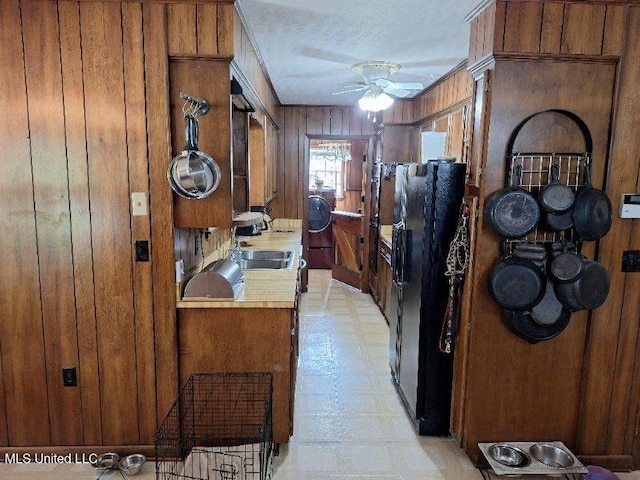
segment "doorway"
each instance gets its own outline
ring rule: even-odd
[[[365,186],[371,178],[372,162],[367,161],[373,155],[373,136],[321,136],[306,138],[306,205],[304,210],[307,262],[310,269],[331,269],[333,277],[360,289],[367,284],[368,270],[368,261],[364,261],[369,247],[367,232],[369,210],[365,196]]]

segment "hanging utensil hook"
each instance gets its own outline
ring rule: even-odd
[[[206,114],[209,109],[209,105],[206,99],[193,97],[185,92],[180,92],[180,96],[185,102],[182,108],[182,110],[185,116],[190,116],[195,117]]]

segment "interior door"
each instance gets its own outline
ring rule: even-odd
[[[363,256],[362,252],[363,238],[362,234],[363,228],[362,222],[364,218],[362,214],[346,212],[332,212],[332,219],[334,242],[334,262],[332,268],[332,277],[361,290],[366,290],[366,279],[363,278]]]

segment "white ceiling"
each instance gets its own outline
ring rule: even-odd
[[[427,86],[449,71],[468,56],[469,24],[464,18],[481,0],[238,0],[237,5],[250,36],[254,39],[280,101],[284,105],[298,104],[315,105],[354,105],[362,92],[332,95],[341,90],[340,83],[361,81],[362,77],[349,70],[351,64],[371,60],[399,62],[403,67],[392,78],[400,82],[421,82]]]

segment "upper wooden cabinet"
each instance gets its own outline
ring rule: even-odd
[[[180,97],[180,92],[186,92],[192,96],[206,99],[210,105],[207,113],[198,117],[199,123],[199,149],[212,157],[220,168],[222,177],[219,186],[210,196],[198,200],[186,199],[174,194],[174,223],[176,227],[193,228],[204,228],[209,227],[228,228],[232,226],[231,132],[230,91],[230,69],[228,61],[201,58],[197,59],[174,59],[169,64],[170,82],[170,95],[172,146],[172,156],[178,155],[185,145],[185,123],[182,110],[183,101]]]
[[[415,129],[410,125],[393,125],[384,125],[382,133],[380,161],[388,163],[406,163],[416,161],[415,148],[416,143],[414,139]]]
[[[249,197],[251,205],[266,205],[275,198],[277,192],[276,169],[277,161],[276,157],[277,151],[277,131],[274,125],[267,121],[264,115],[261,122],[252,116],[249,128],[249,160],[250,166],[249,179]]]

